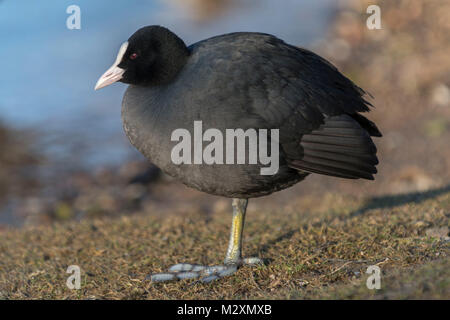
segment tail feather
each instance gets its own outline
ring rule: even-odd
[[[373,180],[373,174],[377,173],[375,166],[379,163],[376,154],[377,150],[375,145],[370,137],[370,132],[361,126],[359,122],[349,115],[341,115],[327,118],[322,126],[318,129],[302,137],[300,144],[303,149],[303,157],[289,160],[289,165],[293,168],[300,170],[350,179],[356,179],[361,178]],[[372,133],[379,133],[378,129],[374,130],[375,124],[371,127]],[[371,123],[368,119],[366,123]]]

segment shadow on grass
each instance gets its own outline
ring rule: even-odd
[[[298,232],[298,228],[296,228],[290,230],[286,232],[274,239],[269,241],[261,247],[258,251],[260,257],[263,257],[267,251],[277,243],[282,242],[280,241],[286,240],[292,238],[295,233]],[[263,258],[265,266],[271,263],[272,259],[267,258]]]
[[[362,215],[371,210],[392,208],[403,205],[413,203],[420,203],[429,199],[434,198],[443,194],[450,192],[450,184],[445,186],[423,192],[414,192],[396,195],[389,195],[377,197],[374,197],[368,200],[364,206],[350,214],[351,217]],[[274,239],[269,241],[258,250],[258,253],[262,256],[273,246],[281,241],[290,239],[299,231],[299,227],[296,227],[289,230]],[[272,263],[271,259],[264,259],[266,265]],[[317,224],[327,223],[327,221],[322,221]]]
[[[407,204],[414,203],[420,203],[429,199],[434,198],[443,194],[450,192],[450,184],[439,188],[433,189],[423,192],[413,192],[404,194],[394,195],[389,195],[377,197],[374,197],[368,200],[366,204],[361,208],[352,213],[351,217],[360,215],[364,214],[368,211],[375,209],[382,209],[391,208]]]

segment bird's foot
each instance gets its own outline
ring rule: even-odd
[[[158,282],[173,281],[187,279],[198,279],[199,282],[207,283],[233,274],[242,266],[254,266],[263,264],[263,260],[256,257],[249,258],[242,258],[237,261],[230,261],[220,265],[208,266],[196,264],[184,263],[175,264],[168,269],[168,272],[151,274],[150,280],[154,282]]]

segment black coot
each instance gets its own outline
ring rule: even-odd
[[[115,63],[98,81],[96,90],[118,81],[130,84],[124,96],[122,107],[123,126],[130,142],[142,153],[165,172],[189,186],[204,192],[232,198],[233,216],[230,240],[224,264],[210,267],[185,263],[172,266],[167,273],[152,274],[152,281],[158,281],[194,278],[207,282],[234,273],[240,265],[262,263],[259,258],[241,258],[242,231],[248,198],[266,195],[293,185],[311,173],[315,173],[350,179],[373,179],[378,161],[371,136],[382,136],[375,124],[358,113],[369,111],[370,104],[364,98],[365,92],[344,76],[329,62],[310,51],[292,46],[269,34],[241,32],[223,35],[204,40],[187,47],[182,40],[169,30],[159,26],[148,26],[137,31],[121,47]],[[239,150],[238,136],[227,136],[228,130],[242,129],[244,143]],[[202,151],[213,142],[217,148],[209,153],[214,161],[202,158]],[[260,150],[267,150],[266,156],[271,156],[272,164],[262,160]],[[273,164],[277,164],[274,171],[262,173]],[[251,162],[254,152],[261,160]],[[256,136],[256,148],[251,148]],[[274,142],[278,149],[270,149]],[[180,152],[181,141],[185,148]],[[232,154],[228,160],[226,152]]]

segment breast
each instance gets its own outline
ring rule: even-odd
[[[180,142],[171,140],[172,134],[176,129],[185,129],[193,139],[195,135],[194,122],[201,120],[203,132],[214,127],[226,136],[226,129],[241,128],[245,129],[252,128],[259,129],[260,123],[245,111],[245,106],[240,105],[238,101],[246,101],[236,96],[229,100],[214,101],[211,97],[212,93],[200,88],[201,94],[193,94],[199,88],[194,88],[195,83],[191,81],[189,85],[183,86],[183,83],[175,83],[168,87],[146,88],[135,86],[130,86],[125,93],[122,105],[122,117],[124,130],[132,145],[136,147],[142,154],[163,171],[188,186],[207,193],[228,197],[247,198],[265,195],[286,188],[303,179],[306,174],[301,174],[287,167],[282,158],[279,164],[279,169],[276,175],[261,175],[262,164],[207,164],[203,161],[199,164],[175,164],[172,157],[173,148]],[[194,154],[194,140],[192,141],[190,153]],[[202,143],[204,147],[209,143]]]

